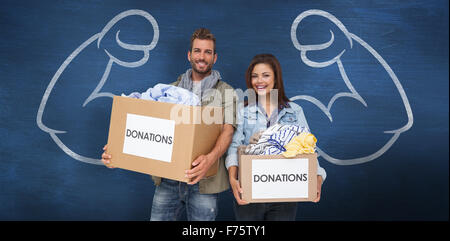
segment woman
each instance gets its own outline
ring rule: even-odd
[[[298,125],[309,130],[302,108],[288,99],[285,94],[284,89],[280,64],[276,58],[270,54],[262,54],[254,56],[246,72],[246,80],[247,88],[256,91],[255,100],[250,97],[238,114],[238,126],[234,134],[232,142],[228,150],[227,158],[225,163],[228,170],[230,184],[236,201],[234,206],[236,219],[240,221],[283,220],[295,220],[296,216],[297,202],[275,203],[255,203],[249,204],[241,199],[242,190],[239,184],[237,175],[238,171],[238,159],[237,148],[241,145],[248,145],[252,136],[256,133],[264,130],[277,123],[284,124]],[[317,199],[313,202],[319,202],[322,183],[326,176],[325,170],[318,165],[317,186]],[[277,91],[278,95],[274,95]]]

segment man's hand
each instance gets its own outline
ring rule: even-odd
[[[206,174],[211,166],[218,160],[218,157],[213,154],[214,153],[210,153],[206,155],[202,155],[195,159],[192,164],[193,168],[185,171],[186,177],[190,179],[195,179],[190,182],[187,184],[193,185],[200,181]]]
[[[212,151],[206,155],[202,155],[198,157],[194,160],[192,164],[193,168],[184,172],[189,179],[196,178],[187,184],[193,185],[200,181],[206,174],[211,166],[225,153],[232,140],[234,129],[231,124],[224,124],[221,134],[220,134]]]
[[[316,203],[320,201],[321,193],[321,189],[323,181],[322,176],[318,175],[317,176],[317,196],[315,200],[312,202],[315,202]]]
[[[115,167],[111,165],[111,155],[110,155],[106,153],[107,151],[107,145],[105,145],[103,149],[104,151],[103,155],[102,153],[102,158],[101,160],[105,166],[107,166],[109,168],[115,168]]]

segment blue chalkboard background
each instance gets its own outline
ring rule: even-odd
[[[187,60],[190,36],[197,27],[207,27],[216,35],[218,60],[214,67],[230,85],[236,88],[245,89],[244,73],[252,57],[260,53],[273,53],[281,62],[287,95],[303,108],[312,132],[317,136],[319,149],[328,155],[318,158],[328,175],[323,187],[321,203],[300,203],[297,220],[448,220],[449,108],[449,50],[448,1],[392,1],[169,1],[16,1],[1,1],[0,18],[0,220],[149,220],[154,188],[150,176],[81,161],[99,159],[107,137],[112,99],[108,97],[97,98],[82,106],[104,75],[110,58],[104,50],[124,62],[136,62],[145,57],[143,51],[127,50],[116,43],[116,33],[120,29],[119,39],[124,43],[136,45],[150,45],[156,31],[159,37],[146,62],[139,66],[126,67],[113,63],[101,91],[116,94],[144,91],[155,84],[172,82],[190,66]],[[98,41],[86,42],[106,26],[117,15],[131,9],[144,11],[152,16],[158,25],[157,32],[146,18],[136,15],[126,17],[119,21]],[[220,193],[218,220],[234,220],[231,191]],[[293,33],[291,27],[301,13],[312,9],[320,10],[335,17],[339,24],[321,15],[308,16],[301,20]],[[329,42],[333,31],[333,43],[323,50],[306,52],[306,63],[294,39],[301,45],[317,45]],[[344,81],[342,70],[361,99],[342,97],[328,104],[336,93],[351,93],[348,83]],[[65,152],[43,128],[65,130],[56,136],[74,155]],[[336,62],[320,67],[311,65],[331,59],[346,50],[339,59],[342,69]],[[330,109],[328,117],[319,102]],[[384,133],[403,127],[404,131],[393,133]],[[314,96],[313,101],[298,96]],[[46,90],[48,98],[41,109]]]

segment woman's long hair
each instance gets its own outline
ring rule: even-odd
[[[254,69],[255,65],[262,63],[267,64],[271,67],[274,73],[274,89],[278,89],[278,107],[280,108],[288,106],[289,99],[286,97],[283,83],[281,67],[279,62],[274,55],[270,54],[259,54],[254,56],[247,70],[245,75],[247,88],[253,90],[252,81],[251,77],[253,69]],[[249,105],[248,101],[245,101],[245,106]],[[258,101],[258,95],[256,95],[256,101]]]

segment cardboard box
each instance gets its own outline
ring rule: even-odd
[[[250,203],[288,202],[302,202],[315,200],[317,195],[317,153],[312,154],[301,154],[291,158],[286,158],[281,155],[239,155],[239,178],[241,187],[243,190],[242,199]]]
[[[223,108],[208,106],[191,106],[131,98],[127,97],[115,96],[113,100],[108,141],[108,152],[112,157],[111,162],[113,166],[124,169],[189,183],[189,179],[185,177],[185,171],[192,168],[191,163],[200,155],[209,153],[215,145],[216,141],[222,130],[223,116]],[[206,177],[214,176],[218,170],[218,161],[207,173]]]

